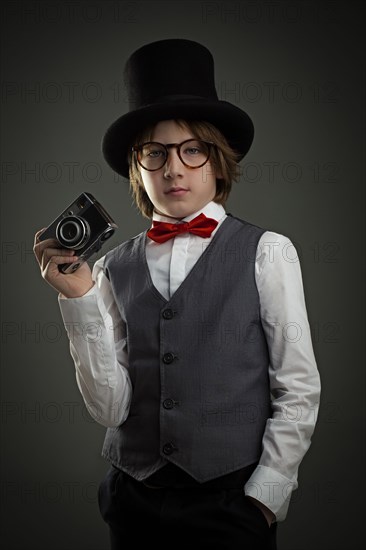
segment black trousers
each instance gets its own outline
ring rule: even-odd
[[[169,545],[173,550],[191,550],[191,547],[210,550],[276,550],[276,523],[269,527],[263,514],[244,494],[243,487],[237,488],[198,487],[194,486],[174,488],[168,487],[157,488],[138,481],[112,466],[100,485],[98,494],[100,513],[110,529],[111,550],[123,550],[157,544]]]

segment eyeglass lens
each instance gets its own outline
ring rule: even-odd
[[[210,151],[209,145],[200,140],[192,139],[181,144],[178,148],[178,153],[183,163],[190,167],[200,167],[207,161]],[[156,170],[160,168],[165,164],[167,157],[167,148],[161,144],[154,142],[150,142],[143,145],[138,154],[138,160],[143,167],[148,170]]]

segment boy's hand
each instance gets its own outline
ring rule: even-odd
[[[269,527],[270,527],[273,521],[276,517],[274,513],[267,507],[262,503],[256,499],[250,496],[245,497],[249,499],[250,499],[251,502],[261,510],[265,517],[268,523]]]
[[[57,248],[57,241],[53,239],[49,239],[40,242],[38,238],[44,229],[42,229],[35,234],[33,251],[41,270],[42,277],[56,290],[61,293],[67,298],[74,298],[82,296],[92,288],[94,284],[88,264],[85,261],[74,273],[66,274],[59,272],[58,265],[65,263],[72,263],[77,261],[77,256],[74,251],[66,249]]]

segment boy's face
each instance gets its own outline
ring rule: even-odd
[[[199,168],[191,169],[183,164],[179,158],[176,148],[170,148],[167,162],[160,170],[150,171],[140,167],[141,176],[145,190],[158,213],[177,218],[183,218],[199,210],[216,196],[216,175],[210,162]],[[181,128],[174,120],[166,120],[158,123],[155,127],[151,140],[162,144],[179,143],[195,137],[189,130]]]

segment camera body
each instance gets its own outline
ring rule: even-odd
[[[84,192],[75,199],[44,231],[40,236],[38,240],[43,241],[50,238],[57,240],[60,248],[64,248],[75,250],[79,259],[76,263],[59,265],[59,270],[63,273],[67,274],[76,271],[80,266],[84,262],[93,254],[100,250],[104,242],[112,236],[118,227],[107,212],[95,198],[92,194]]]

